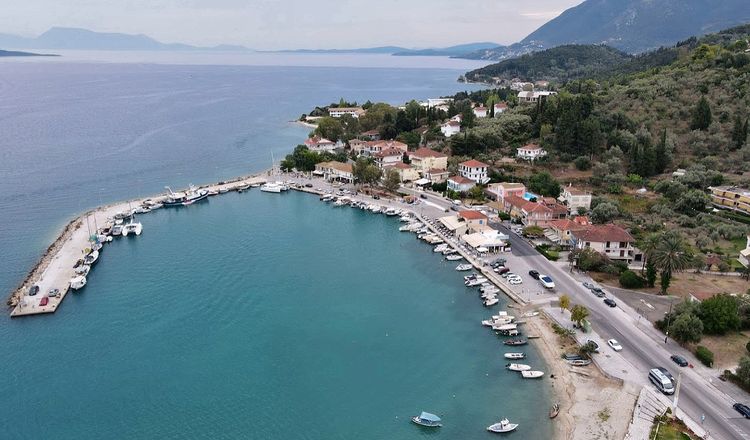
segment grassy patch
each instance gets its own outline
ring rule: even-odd
[[[599,419],[603,422],[605,422],[610,419],[611,414],[610,410],[607,406],[605,408],[598,412],[597,415]]]
[[[656,201],[643,197],[638,197],[626,194],[617,198],[622,211],[637,214],[647,213],[656,202]]]

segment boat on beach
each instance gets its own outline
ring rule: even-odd
[[[593,361],[586,359],[572,359],[574,360],[569,360],[567,361],[569,365],[574,366],[581,367],[590,365]]]
[[[555,403],[551,408],[549,413],[549,417],[550,419],[554,419],[559,413],[560,409],[560,405],[559,403]]]
[[[508,419],[504,419],[499,422],[489,426],[487,429],[489,432],[498,433],[505,433],[510,432],[514,430],[518,427],[518,424],[510,423]]]
[[[517,360],[523,359],[526,357],[524,352],[510,352],[509,353],[505,353],[504,356],[506,359]]]
[[[419,416],[415,416],[411,418],[412,422],[421,426],[430,427],[441,427],[442,423],[441,418],[433,414],[426,412],[422,412]]]
[[[535,370],[529,370],[527,371],[521,371],[521,374],[524,379],[533,379],[540,378],[545,374],[541,371]]]

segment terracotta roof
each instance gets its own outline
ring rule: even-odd
[[[466,178],[462,176],[453,176],[448,179],[458,184],[464,184],[475,183],[473,180]]]
[[[352,165],[348,163],[343,163],[336,161],[329,162],[325,162],[317,164],[320,168],[329,168],[348,173],[352,173],[353,169]]]
[[[329,108],[329,113],[332,112],[363,112],[364,110],[360,107],[336,107],[334,108]]]
[[[450,173],[448,172],[450,171],[441,169],[433,168],[432,168],[427,171],[427,172],[431,174],[437,174]]]
[[[388,148],[377,153],[376,152],[374,156],[379,158],[395,156],[401,156],[403,155],[403,151],[399,149],[395,148]]]
[[[540,203],[528,202],[527,201],[526,205],[523,205],[522,209],[528,213],[541,212],[552,212],[553,210],[545,205]]]
[[[477,111],[485,111],[486,113],[487,109],[487,108],[483,106],[478,106],[480,107],[476,107],[472,110]]]
[[[494,107],[497,108],[505,109],[508,108],[507,104],[503,103],[498,103],[494,104]]]
[[[389,166],[388,168],[408,169],[411,169],[411,166],[402,162],[400,162]]]
[[[460,122],[451,120],[443,124],[443,126],[447,126],[460,127]]]
[[[408,149],[408,145],[398,141],[392,140],[380,140],[378,141],[367,141],[367,145],[371,147],[379,147],[382,149],[392,148],[396,148],[405,151]]]
[[[521,197],[513,195],[509,195],[511,196],[508,196],[503,199],[505,203],[513,206],[518,208],[522,208],[529,202]]]
[[[467,220],[487,220],[487,216],[478,211],[472,210],[461,210],[463,211],[459,211],[458,215],[463,218]]]
[[[549,225],[555,228],[563,231],[574,230],[581,230],[587,228],[587,225],[581,224],[575,221],[567,219],[561,219],[559,220],[553,220],[549,222]]]
[[[583,241],[596,242],[605,242],[609,241],[614,242],[635,242],[634,238],[625,229],[613,224],[608,224],[606,225],[591,225],[580,231],[575,231],[574,233],[577,238]]]
[[[542,150],[542,148],[537,144],[536,144],[531,143],[519,148],[516,149],[519,150],[531,150],[535,151]]]
[[[573,219],[573,221],[581,225],[587,225],[591,224],[590,219],[586,216],[575,216]]]
[[[333,144],[335,143],[327,139],[316,136],[309,138],[304,141],[305,145],[310,145],[329,144]]]
[[[488,167],[488,165],[473,159],[468,161],[460,163],[459,165],[460,165],[471,168],[477,168]]]
[[[379,131],[378,129],[374,129],[372,130],[366,131],[360,134],[366,136],[379,135]]]
[[[409,155],[421,158],[431,157],[440,158],[448,156],[444,154],[431,149],[422,147],[414,151],[409,153]]]

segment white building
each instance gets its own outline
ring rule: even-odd
[[[750,267],[750,235],[748,235],[747,238],[747,242],[746,247],[744,250],[740,251],[740,254],[738,260],[742,265],[746,267]]]
[[[486,118],[488,115],[488,110],[486,107],[482,106],[477,106],[479,107],[474,107],[473,110],[474,115],[478,118]]]
[[[517,157],[520,159],[533,161],[538,159],[547,155],[547,152],[537,144],[528,144],[522,147],[517,148]]]
[[[339,145],[336,143],[327,139],[318,136],[314,136],[309,138],[304,141],[305,146],[311,151],[320,152],[326,151],[331,152],[335,150]]]
[[[518,98],[519,102],[524,103],[536,103],[542,98],[557,94],[557,92],[551,91],[522,91],[518,93]]]
[[[327,181],[339,181],[349,183],[354,183],[353,168],[350,163],[343,163],[335,161],[330,162],[324,162],[316,164],[316,173],[322,174]]]
[[[434,99],[428,99],[427,104],[428,107],[431,108],[440,106],[449,105],[454,100],[451,98],[436,98]]]
[[[463,177],[469,179],[478,184],[484,184],[490,181],[488,175],[489,165],[483,163],[476,160],[468,160],[470,161],[463,162],[459,164],[459,174]]]
[[[448,178],[447,183],[447,188],[454,191],[459,192],[464,192],[468,191],[476,185],[476,181],[460,176],[453,176]]]
[[[571,231],[571,246],[577,249],[584,249],[589,248],[602,254],[613,260],[624,261],[628,263],[639,260],[641,256],[636,254],[636,250],[634,246],[635,240],[627,231],[613,224],[608,224],[604,225],[589,225],[582,229]]]
[[[507,111],[508,107],[506,103],[495,103],[494,106],[494,113],[495,117],[497,117],[506,111]]]
[[[441,125],[441,131],[446,138],[448,138],[456,134],[460,133],[460,122],[451,120],[446,122]]]
[[[564,188],[558,199],[561,202],[567,205],[570,212],[577,212],[578,208],[584,208],[587,212],[590,208],[592,197],[591,193],[577,189],[571,186],[569,186]]]
[[[365,113],[365,110],[360,107],[341,107],[337,108],[329,108],[328,111],[329,115],[334,118],[339,118],[347,114],[355,118],[358,118]]]

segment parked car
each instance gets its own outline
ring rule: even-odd
[[[49,298],[45,296],[46,297],[42,297],[39,303],[40,306],[46,306],[48,304],[49,300]]]
[[[666,368],[662,367],[656,367],[657,371],[658,370],[668,378],[673,384],[675,383],[675,379],[673,376]]]
[[[59,289],[55,288],[48,290],[48,297],[56,297],[60,293]]]
[[[740,403],[734,403],[733,408],[743,416],[746,418],[750,418],[750,407],[744,404]]]
[[[605,304],[612,308],[616,307],[616,303],[613,299],[609,298],[605,298],[604,301]]]
[[[599,351],[599,346],[595,341],[588,339],[585,344],[591,346],[593,352],[598,353]]]
[[[546,275],[542,275],[540,274],[538,279],[543,286],[544,287],[548,289],[552,289],[556,287],[555,286],[554,282],[550,276]]]
[[[511,278],[509,279],[509,283],[512,285],[517,285],[522,284],[523,280],[519,277],[515,278]]]
[[[530,270],[529,273],[530,276],[535,279],[539,279],[540,275],[538,271],[534,270]]]
[[[495,272],[501,275],[506,274],[510,272],[510,269],[507,267],[502,266],[495,269]]]
[[[589,289],[593,289],[595,286],[594,284],[587,282],[583,282],[582,284],[585,288]]]
[[[427,199],[427,196],[424,194],[420,194],[420,198],[425,199]]]
[[[34,296],[38,293],[40,289],[39,286],[35,285],[33,285],[29,290],[28,295],[30,296]]]
[[[686,367],[689,364],[687,360],[683,357],[680,355],[674,354],[671,356],[671,360],[677,364],[682,367]]]
[[[606,295],[604,291],[601,288],[595,287],[591,289],[592,293],[593,293],[598,297],[605,297]]]
[[[607,342],[607,343],[613,350],[618,352],[622,350],[622,347],[617,340],[613,339],[609,339]]]
[[[375,199],[377,200],[380,199],[380,196],[376,194],[372,196],[374,200]]]
[[[310,188],[314,187],[313,186],[312,183],[307,183],[306,182],[305,187]]]
[[[462,205],[461,204],[461,200],[460,200],[457,199],[452,201],[453,205],[458,206]]]
[[[509,271],[508,271],[501,274],[501,277],[505,278],[512,277],[516,276],[517,275]]]

